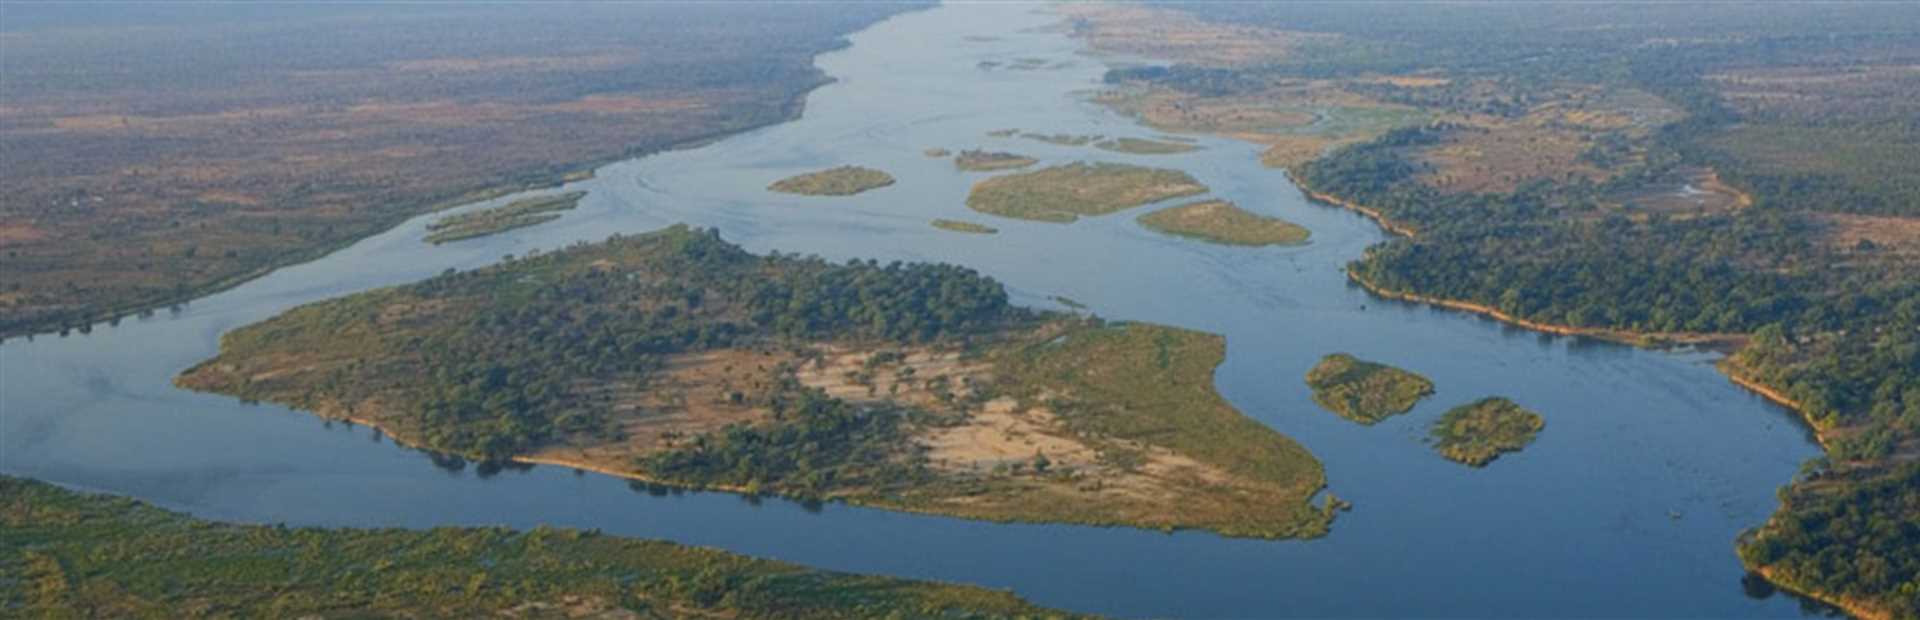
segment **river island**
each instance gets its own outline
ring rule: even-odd
[[[1103,215],[1160,201],[1205,193],[1209,189],[1187,173],[1175,170],[1114,163],[1076,163],[990,178],[974,185],[967,199],[967,206],[977,211],[1006,217],[1058,223],[1070,223],[1082,216]]]
[[[881,170],[849,165],[789,177],[775,182],[767,187],[771,191],[812,196],[848,196],[891,185],[896,181],[893,176]]]
[[[1448,459],[1474,467],[1483,467],[1505,453],[1518,451],[1531,443],[1544,426],[1544,418],[1505,398],[1488,397],[1450,410],[1435,422],[1431,430],[1435,450]]]
[[[1364,425],[1372,425],[1392,416],[1406,413],[1420,400],[1434,393],[1434,385],[1431,380],[1417,374],[1382,364],[1361,360],[1345,352],[1325,356],[1306,376],[1306,382],[1312,390],[1314,402],[1342,417]]]
[[[480,460],[558,464],[664,485],[847,503],[980,519],[1206,530],[1243,537],[1310,537],[1326,533],[1337,507],[1310,501],[1326,485],[1322,465],[1299,444],[1234,409],[1213,389],[1212,372],[1225,359],[1224,339],[1202,332],[1016,308],[998,281],[952,265],[827,261],[783,255],[755,256],[705,230],[673,227],[307,305],[224,335],[219,355],[184,372],[180,386],[287,405],[375,426],[400,442]]]

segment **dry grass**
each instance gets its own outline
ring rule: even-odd
[[[1054,9],[1072,21],[1074,34],[1087,40],[1095,51],[1141,56],[1209,66],[1238,66],[1277,62],[1286,58],[1298,45],[1333,39],[1332,35],[1217,24],[1200,20],[1182,12],[1131,5],[1102,3],[1063,4]]]

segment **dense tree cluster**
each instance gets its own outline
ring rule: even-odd
[[[991,278],[957,266],[854,261],[842,264],[788,255],[756,256],[721,240],[716,233],[679,227],[658,233],[580,246],[466,273],[450,273],[403,288],[326,302],[313,312],[291,314],[312,328],[406,334],[377,339],[383,350],[325,382],[321,391],[378,389],[404,379],[416,425],[432,448],[490,460],[517,455],[556,437],[583,434],[609,439],[614,432],[603,419],[612,399],[606,385],[643,386],[669,355],[727,347],[825,340],[919,343],[966,338],[1035,316],[1010,305],[1003,287]],[[411,318],[411,308],[460,308]]]
[[[695,436],[686,446],[648,456],[642,466],[653,475],[683,483],[740,487],[756,493],[763,489],[797,497],[821,498],[834,488],[887,486],[908,483],[927,477],[922,456],[912,449],[903,428],[911,413],[891,406],[858,407],[788,379],[769,399],[775,422],[754,426],[734,424],[715,434]]]
[[[1920,464],[1906,464],[1890,475],[1835,489],[1812,489],[1785,492],[1783,500],[1788,506],[1763,529],[1763,534],[1741,547],[1742,557],[1752,564],[1773,567],[1774,577],[1799,588],[1833,593],[1855,600],[1870,600],[1896,618],[1920,617],[1920,519]]]

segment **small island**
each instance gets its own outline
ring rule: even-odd
[[[919,617],[998,618],[1079,617],[1031,605],[1008,592],[931,582],[831,572],[669,542],[616,537],[596,532],[542,527],[520,532],[496,527],[444,527],[427,530],[299,528],[211,522],[128,499],[70,491],[45,483],[0,475],[0,550],[13,559],[0,563],[0,582],[15,584],[6,615],[32,618],[91,617],[643,618],[652,617],[777,618]]]
[[[962,152],[953,160],[958,169],[966,171],[998,171],[1022,168],[1035,164],[1039,160],[1010,152],[992,152],[981,150],[967,150]]]
[[[986,179],[974,185],[967,200],[968,207],[980,212],[1008,217],[1058,223],[1070,223],[1082,216],[1103,215],[1160,201],[1206,193],[1208,188],[1186,173],[1176,170],[1112,163],[1075,163]]]
[[[1504,453],[1517,451],[1531,443],[1544,426],[1544,419],[1538,414],[1524,408],[1505,398],[1490,397],[1449,410],[1433,425],[1431,432],[1435,448],[1444,458],[1475,467],[1485,466]]]
[[[705,230],[676,226],[303,306],[223,335],[219,354],[178,376],[181,387],[292,406],[377,427],[399,442],[478,460],[555,464],[663,485],[856,504],[988,520],[1204,529],[1235,537],[1309,537],[1325,534],[1339,505],[1313,501],[1326,483],[1321,464],[1303,446],[1235,410],[1213,389],[1213,371],[1225,359],[1225,341],[1213,334],[1014,307],[998,281],[953,265],[826,261],[789,255],[755,256]]]
[[[943,158],[951,155],[951,151],[945,148],[940,148],[936,147],[923,150],[924,155],[931,158]]]
[[[1023,133],[1019,137],[1062,146],[1085,146],[1101,139],[1103,135],[1093,134],[1077,134],[1057,133],[1053,134]]]
[[[1104,140],[1094,144],[1096,148],[1123,153],[1149,155],[1177,154],[1198,150],[1202,147],[1188,143],[1165,141],[1160,141],[1128,137]]]
[[[1312,390],[1314,402],[1344,418],[1365,425],[1372,425],[1392,416],[1406,413],[1420,400],[1434,393],[1434,385],[1429,379],[1414,373],[1382,364],[1361,360],[1345,353],[1337,353],[1324,357],[1306,376],[1306,382]]]
[[[814,196],[849,196],[893,184],[896,179],[886,172],[874,169],[849,165],[816,172],[798,175],[777,181],[768,187],[769,191]]]
[[[423,240],[430,243],[437,244],[486,236],[510,230],[541,224],[562,217],[558,212],[573,209],[586,192],[576,191],[557,195],[534,197],[514,201],[506,205],[447,216],[427,225],[429,233]]]
[[[1002,138],[1011,137],[1019,134],[1020,130],[1017,128],[1007,128],[1005,129],[992,130],[985,133],[990,137]]]
[[[1311,233],[1305,228],[1282,219],[1251,213],[1226,200],[1208,200],[1151,212],[1138,218],[1139,223],[1148,228],[1164,233],[1228,245],[1255,246],[1305,244]]]
[[[996,234],[999,229],[976,223],[967,221],[947,219],[936,219],[931,222],[934,227],[949,231],[976,234]]]

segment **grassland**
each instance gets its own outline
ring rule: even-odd
[[[832,264],[818,259],[752,256],[707,232],[673,228],[313,304],[224,335],[219,355],[184,372],[175,382],[187,388],[280,403],[375,426],[397,441],[480,459],[559,464],[660,484],[830,501],[982,519],[1210,530],[1233,536],[1300,537],[1324,534],[1339,504],[1310,505],[1325,480],[1319,463],[1298,444],[1233,410],[1212,388],[1212,371],[1225,357],[1219,336],[1142,324],[1109,326],[1094,318],[1012,308],[1001,285],[963,268],[941,265]]]
[[[931,225],[937,228],[950,231],[975,234],[996,234],[999,230],[989,226],[967,221],[947,219],[933,219]]]
[[[954,163],[957,169],[968,171],[1000,171],[1024,168],[1037,163],[1037,159],[1014,153],[1007,152],[976,150],[965,150],[955,157]]]
[[[848,196],[891,185],[896,181],[886,172],[874,169],[848,165],[789,177],[773,183],[767,188],[771,191],[812,196]]]
[[[558,212],[573,209],[586,192],[569,192],[563,194],[526,198],[501,206],[448,216],[427,225],[429,233],[423,241],[436,244],[486,236],[509,230],[537,225],[561,217]]]
[[[1186,153],[1202,148],[1193,144],[1170,141],[1162,141],[1128,137],[1105,140],[1095,143],[1095,147],[1105,150],[1131,154],[1156,155]]]
[[[1490,397],[1451,409],[1435,422],[1431,430],[1434,449],[1447,459],[1475,467],[1483,467],[1505,453],[1518,451],[1528,445],[1544,427],[1544,418],[1504,398]]]
[[[1306,243],[1311,233],[1305,228],[1281,219],[1251,213],[1226,200],[1208,200],[1150,212],[1137,219],[1143,226],[1164,233],[1228,245],[1256,246],[1277,245],[1297,245]]]
[[[1344,352],[1325,356],[1306,376],[1306,382],[1312,390],[1315,402],[1346,419],[1365,425],[1372,425],[1395,415],[1407,413],[1418,401],[1434,393],[1434,384],[1427,378],[1398,368],[1358,359]]]
[[[1189,175],[1180,171],[1110,163],[1074,163],[1035,171],[990,178],[974,185],[966,204],[975,211],[1008,217],[1069,224],[1082,216],[1103,215],[1163,200],[1205,193],[1207,188]]]
[[[884,617],[1020,618],[1071,617],[1075,615],[1036,607],[1010,594],[973,587],[821,571],[702,548],[567,529],[439,528],[430,530],[293,528],[208,522],[122,498],[76,493],[35,481],[0,476],[0,584],[0,607],[11,617],[109,617],[194,618],[269,617],[811,618]]]
[[[829,14],[795,9],[759,11],[723,6],[606,5],[562,13],[500,4],[483,10],[415,6],[403,19],[386,19],[392,5],[272,6],[239,14],[203,6],[128,13],[97,6],[49,4],[8,8],[9,31],[0,41],[0,69],[9,84],[0,97],[0,196],[0,336],[73,327],[175,303],[314,257],[429,211],[526,189],[549,187],[610,161],[684,145],[792,118],[809,90],[825,81],[811,57],[839,44],[839,37],[915,5],[873,5]]]

